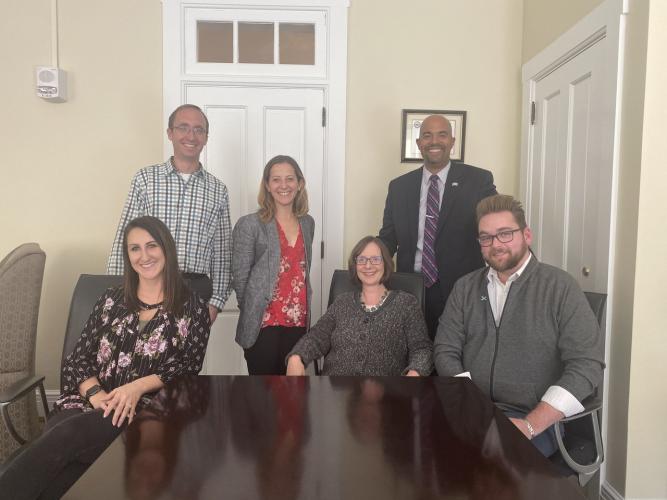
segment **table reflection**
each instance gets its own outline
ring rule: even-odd
[[[100,490],[96,500],[127,497],[135,500],[159,498],[198,499],[221,498],[305,500],[352,498],[377,499],[539,499],[583,498],[579,490],[556,470],[469,380],[448,378],[266,377],[211,377],[182,377],[165,386],[153,402],[77,483],[65,498],[89,498],[90,487]]]

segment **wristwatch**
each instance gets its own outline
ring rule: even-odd
[[[92,396],[98,393],[103,390],[99,384],[96,384],[91,387],[85,392],[85,398],[88,402]]]

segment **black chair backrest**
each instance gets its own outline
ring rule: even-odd
[[[63,346],[61,364],[65,359],[73,350],[89,317],[93,310],[95,304],[100,297],[108,288],[121,285],[123,281],[123,276],[107,275],[93,275],[83,274],[79,278],[73,293],[70,308]]]
[[[73,293],[70,308],[63,346],[61,364],[73,350],[89,317],[93,310],[95,304],[102,294],[109,288],[121,285],[123,281],[123,276],[117,275],[96,275],[82,274],[79,278]],[[210,287],[210,280],[203,276],[195,278],[185,279],[187,285],[192,289],[204,294]]]
[[[605,303],[606,305],[607,294],[603,294],[594,292],[584,292],[587,299],[591,308],[595,315],[600,327],[602,327],[604,319]]]
[[[425,307],[425,297],[423,279],[421,274],[414,273],[394,272],[390,277],[386,285],[390,290],[401,290],[413,294],[421,305],[423,312]],[[342,293],[355,290],[359,290],[359,286],[354,283],[350,277],[348,270],[339,270],[334,271],[332,278],[329,295],[328,306],[332,304],[335,298]]]

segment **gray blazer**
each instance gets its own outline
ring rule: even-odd
[[[236,294],[240,312],[236,334],[236,342],[244,348],[249,348],[254,344],[258,336],[264,313],[271,299],[277,281],[281,256],[278,230],[274,219],[264,224],[259,218],[257,212],[240,217],[233,230],[232,273],[232,286]],[[299,218],[306,256],[306,278],[308,319],[311,315],[310,310],[312,292],[309,277],[312,255],[312,243],[314,235],[314,220],[309,214]]]

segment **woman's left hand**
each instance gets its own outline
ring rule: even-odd
[[[412,377],[418,377],[421,375],[415,370],[409,370],[405,375],[405,376]]]
[[[105,418],[110,415],[113,409],[112,425],[120,427],[123,423],[126,417],[131,424],[136,411],[137,404],[143,393],[138,384],[134,381],[118,387],[109,393],[102,401],[106,406],[103,416]]]

